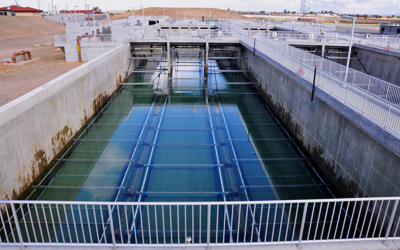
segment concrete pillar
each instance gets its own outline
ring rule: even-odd
[[[171,74],[171,55],[170,46],[170,42],[167,42],[167,61],[168,75]]]
[[[208,68],[209,52],[209,42],[206,42],[205,53],[205,75],[208,75]]]
[[[323,44],[321,50],[321,57],[324,57],[325,53],[325,44]]]

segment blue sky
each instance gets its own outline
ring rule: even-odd
[[[98,6],[103,10],[126,10],[131,6],[136,9],[139,9],[141,4],[145,7],[211,7],[223,9],[229,8],[235,10],[246,10],[282,11],[285,9],[298,12],[300,8],[300,4],[301,0],[251,0],[247,1],[239,0],[196,0],[190,1],[176,0],[172,1],[160,0],[132,1],[120,0],[86,0],[88,5],[94,6]],[[400,15],[400,0],[317,0],[311,0],[310,6],[310,10],[314,11],[329,10],[340,13],[357,14],[365,14]],[[84,9],[85,0],[53,0],[53,4],[57,6],[57,9],[66,9],[68,3],[68,9],[74,9],[75,4],[80,9]],[[24,6],[28,6],[38,8],[38,0],[17,0],[19,5]],[[47,11],[51,0],[39,0],[41,9]],[[5,6],[15,4],[15,0],[0,0],[0,6]]]

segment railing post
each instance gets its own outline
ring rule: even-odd
[[[390,113],[391,109],[393,106],[390,106],[387,112],[387,115],[386,120],[384,124],[384,128],[386,128],[388,123]]]
[[[308,205],[308,202],[305,202],[303,214],[301,225],[301,226],[299,234],[299,245],[298,243],[297,248],[301,249],[302,248],[301,244],[303,232],[304,232],[304,228],[306,217]]]
[[[207,249],[210,249],[210,235],[211,219],[211,205],[209,204],[207,208]]]
[[[398,207],[399,200],[396,200],[394,205],[393,208],[392,212],[388,225],[386,232],[385,238],[385,242],[387,241],[391,230],[391,228],[393,224],[394,218],[396,214],[397,207]]]
[[[114,228],[112,214],[111,205],[109,204],[107,205],[108,209],[109,217],[110,227],[112,239],[113,246],[115,249],[116,243]],[[118,207],[117,208],[118,210]]]
[[[17,234],[21,245],[21,250],[23,246],[23,240],[19,224],[16,212],[14,203],[10,203],[12,211],[14,218],[15,225],[17,230]]]

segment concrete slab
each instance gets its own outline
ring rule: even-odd
[[[305,243],[300,246],[296,244],[269,244],[252,246],[239,244],[227,245],[210,245],[210,249],[226,250],[233,249],[260,250],[300,250],[298,249],[307,250],[399,250],[398,243],[400,242],[389,241],[385,244],[381,241],[360,241],[358,242],[338,242],[316,243]],[[100,246],[102,247],[85,245],[79,246],[76,245],[72,246],[67,246],[63,245],[57,246],[52,244],[47,246],[25,246],[25,249],[39,250],[46,249],[69,250],[94,250],[100,249],[104,250],[111,249],[136,249],[143,250],[160,248],[169,250],[170,249],[192,250],[203,249],[207,249],[206,245],[197,245],[192,246],[184,245],[176,245],[172,246],[164,245],[154,245],[142,246],[138,245],[126,246],[116,246],[115,248],[111,246]],[[17,245],[13,246],[1,246],[1,250],[8,250],[21,249],[21,245]]]

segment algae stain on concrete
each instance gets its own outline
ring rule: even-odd
[[[53,154],[54,156],[58,154],[67,144],[69,140],[70,140],[73,134],[73,131],[67,126],[63,126],[65,127],[61,130],[57,132],[57,133],[51,140],[53,148]]]

